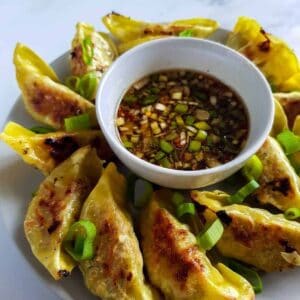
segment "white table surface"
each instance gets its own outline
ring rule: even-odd
[[[0,124],[3,127],[6,116],[11,109],[19,93],[15,78],[12,60],[13,50],[17,41],[27,44],[43,57],[46,61],[50,62],[68,49],[73,35],[76,22],[85,21],[93,24],[99,29],[103,27],[100,21],[101,16],[113,10],[134,17],[154,21],[162,21],[198,16],[213,18],[219,21],[224,28],[232,28],[238,16],[243,15],[254,17],[264,25],[265,29],[283,38],[295,49],[296,53],[300,54],[300,0],[253,0],[249,1],[237,0],[156,0],[149,1],[135,0],[113,0],[109,1],[91,0],[0,0],[0,99],[1,103]],[[0,299],[18,300],[23,299],[41,299],[46,300],[57,299],[57,295],[50,293],[39,279],[37,274],[33,272],[24,272],[24,267],[27,263],[19,253],[11,239],[5,231],[0,211]]]

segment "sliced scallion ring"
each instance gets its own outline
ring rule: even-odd
[[[179,33],[180,38],[181,37],[190,37],[194,36],[193,30],[190,29],[187,29],[182,31]]]
[[[177,208],[176,210],[176,214],[178,218],[180,218],[185,215],[195,215],[196,211],[195,209],[195,205],[192,203],[181,203]]]
[[[92,62],[92,61],[94,54],[94,50],[92,41],[90,37],[86,37],[82,42],[82,56],[83,60],[86,65],[90,65]]]
[[[95,93],[98,83],[98,79],[95,72],[90,72],[86,74],[80,79],[80,81],[78,85],[78,91],[80,95],[89,100],[92,100],[94,97]]]
[[[289,220],[294,220],[300,218],[300,209],[298,208],[290,208],[288,209],[284,212],[284,214],[285,218]]]
[[[66,131],[70,132],[72,131],[81,130],[85,130],[90,129],[91,125],[90,124],[90,118],[88,113],[87,113],[71,117],[64,119],[64,123]]]
[[[55,131],[55,129],[49,126],[33,126],[35,127],[31,127],[30,130],[38,134],[43,134],[53,132]]]
[[[260,159],[255,155],[252,155],[247,161],[242,169],[242,173],[245,177],[247,179],[250,181],[253,179],[256,180],[258,180],[262,173],[263,169],[263,165]]]
[[[79,89],[80,77],[76,76],[70,76],[66,78],[65,81],[66,86],[73,90],[73,91],[78,92]]]
[[[260,185],[253,179],[240,189],[234,194],[228,198],[229,202],[232,203],[241,203],[252,193],[259,188]]]
[[[258,273],[254,270],[232,259],[226,258],[225,260],[225,264],[231,269],[242,276],[249,281],[249,282],[252,286],[255,293],[259,293],[263,290],[263,285],[260,277]]]
[[[184,203],[184,201],[185,199],[183,194],[179,192],[174,192],[172,196],[172,200],[171,200],[173,204],[174,204],[176,208],[183,203]]]
[[[220,239],[222,236],[224,229],[222,224],[220,220],[216,218],[216,220],[209,224],[205,225],[203,231],[198,234],[196,238],[197,238],[197,242],[200,247],[205,250],[209,250],[213,248]]]
[[[288,130],[285,130],[276,136],[277,140],[283,148],[287,156],[294,153],[300,151],[300,137],[294,134],[292,131]]]
[[[94,224],[88,220],[81,220],[74,223],[70,228],[63,242],[63,246],[66,251],[74,260],[78,261],[82,261],[92,259],[94,255],[93,243],[96,236],[96,228]]]

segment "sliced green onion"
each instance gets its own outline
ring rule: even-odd
[[[176,119],[176,123],[180,126],[183,126],[184,124],[183,118],[180,116],[176,116],[175,121]]]
[[[262,173],[263,169],[263,165],[260,159],[255,155],[253,155],[253,156],[249,158],[242,169],[242,173],[249,181],[253,179],[256,180],[258,180]]]
[[[177,207],[176,212],[177,217],[180,218],[184,215],[195,215],[196,210],[195,209],[195,205],[192,203],[182,203]]]
[[[209,130],[211,128],[208,123],[204,121],[199,121],[201,122],[197,122],[192,125],[194,126],[198,129],[203,130]]]
[[[289,130],[285,130],[276,136],[277,140],[283,148],[286,154],[289,155],[294,153],[300,151],[300,137],[296,135],[292,132]]]
[[[86,74],[80,79],[78,86],[78,91],[80,95],[89,100],[90,100],[94,99],[96,88],[97,90],[98,80],[98,79],[95,72],[90,72]]]
[[[146,106],[152,104],[156,102],[158,98],[157,97],[156,95],[150,95],[148,96],[143,99],[142,100],[142,105]]]
[[[49,126],[35,126],[31,128],[30,129],[30,130],[38,134],[43,134],[53,132],[55,132],[55,129]]]
[[[175,139],[178,135],[179,134],[175,132],[171,132],[171,133],[165,136],[165,140],[170,141]]]
[[[259,188],[260,185],[253,179],[240,189],[233,195],[229,197],[229,202],[232,203],[241,203],[252,193]]]
[[[231,269],[235,272],[239,274],[249,281],[249,282],[252,286],[255,293],[259,293],[263,290],[263,285],[260,277],[258,273],[254,270],[232,259],[226,258],[225,260],[225,264]]]
[[[287,209],[284,213],[285,218],[289,220],[294,220],[299,218],[300,216],[300,209],[298,208],[291,208]]]
[[[124,97],[124,101],[128,103],[128,104],[132,104],[134,103],[139,99],[134,95],[127,95]]]
[[[80,81],[80,78],[77,76],[70,76],[66,78],[65,81],[66,86],[73,90],[73,91],[78,92],[79,85]]]
[[[94,255],[93,243],[96,236],[96,229],[95,225],[91,222],[87,220],[81,220],[74,223],[70,228],[64,240],[63,244],[64,248],[69,255],[76,261],[82,261],[92,259]]]
[[[160,146],[161,150],[165,152],[166,153],[171,153],[174,149],[174,148],[171,143],[168,142],[164,140],[161,140],[160,142]]]
[[[190,126],[193,125],[194,121],[195,123],[195,117],[188,115],[190,116],[187,116],[185,120],[185,124]]]
[[[64,123],[66,131],[70,132],[71,131],[83,130],[90,129],[90,119],[89,114],[85,113],[80,115],[71,117],[64,119]]]
[[[195,138],[196,140],[203,141],[207,138],[207,132],[203,130],[199,130],[196,135]]]
[[[182,193],[178,192],[174,192],[172,196],[172,201],[171,199],[172,203],[176,206],[174,207],[177,207],[183,203],[184,203],[185,198],[184,197]]]
[[[160,151],[158,152],[157,152],[154,158],[156,160],[161,160],[164,156],[165,158],[165,153],[161,151]]]
[[[179,113],[183,113],[182,114],[187,112],[188,110],[188,105],[179,103],[180,104],[176,104],[175,109],[174,107],[175,112]]]
[[[83,60],[86,65],[90,65],[92,62],[92,61],[94,54],[94,49],[92,41],[90,37],[88,37],[83,40],[81,45],[82,47],[82,56]]]
[[[123,142],[124,147],[127,148],[133,148],[133,143],[129,141],[128,142],[127,140]]]
[[[194,35],[193,30],[189,29],[188,29],[181,31],[179,34],[180,37],[193,37]]]
[[[165,157],[159,161],[160,165],[166,168],[171,168],[171,164],[168,158],[166,157]]]
[[[196,152],[200,150],[201,148],[201,142],[196,140],[192,140],[189,145],[188,147],[188,151],[192,152]]]
[[[153,187],[151,183],[147,181],[141,179],[137,179],[135,182],[134,195],[134,206],[137,208],[141,208],[147,204],[147,203],[151,198],[153,191]]]
[[[203,230],[197,236],[197,242],[199,246],[205,250],[209,250],[213,248],[220,239],[222,236],[224,229],[222,223],[219,219],[217,219],[211,223],[206,224]]]

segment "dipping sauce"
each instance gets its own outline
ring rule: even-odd
[[[169,70],[155,73],[143,78],[132,85],[124,95],[118,109],[116,122],[120,138],[124,146],[135,155],[151,163],[168,168],[183,170],[197,170],[211,168],[228,162],[235,158],[243,148],[247,139],[249,127],[248,115],[243,103],[237,93],[219,80],[206,74],[189,70]]]

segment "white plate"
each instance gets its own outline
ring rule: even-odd
[[[41,280],[45,283],[45,286],[55,292],[60,299],[78,299],[82,300],[97,299],[86,289],[81,275],[78,269],[74,270],[69,278],[63,279],[59,282],[55,282],[50,276],[46,270],[35,258],[31,252],[29,245],[24,236],[23,221],[27,207],[31,198],[31,193],[35,190],[44,177],[40,173],[24,163],[9,147],[1,143],[0,148],[1,157],[0,164],[0,212],[8,233],[17,249],[28,263],[26,266],[26,272],[36,272]],[[262,294],[257,295],[257,300],[268,300],[266,299],[279,300],[285,299],[294,300],[300,300],[299,280],[300,276],[300,269],[295,269],[282,272],[267,274],[263,276],[264,289]],[[25,126],[30,126],[36,123],[29,117],[24,108],[20,96],[7,117],[6,121],[13,120]],[[70,74],[70,70],[68,60],[68,51],[51,64],[54,69],[62,80]],[[228,31],[220,29],[210,39],[224,43]],[[19,266],[12,266],[13,269]],[[40,53],[42,57],[44,53]]]

